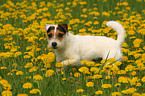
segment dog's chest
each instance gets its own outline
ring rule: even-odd
[[[64,60],[70,59],[71,57],[71,53],[67,51],[62,50],[60,51],[55,51],[56,57],[58,62],[60,62]]]

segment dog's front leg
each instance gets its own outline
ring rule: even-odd
[[[74,65],[77,64],[79,60],[75,59],[68,59],[61,62],[64,66],[70,65]]]

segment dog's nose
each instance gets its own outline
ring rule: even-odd
[[[57,46],[57,43],[56,42],[52,42],[52,46],[55,47]]]

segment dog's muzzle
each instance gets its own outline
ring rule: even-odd
[[[53,49],[57,49],[57,43],[56,42],[52,42],[52,45]]]

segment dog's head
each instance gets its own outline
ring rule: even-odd
[[[56,25],[46,24],[45,27],[45,29],[47,33],[47,38],[49,46],[47,47],[54,49],[58,49],[63,47],[65,43],[65,39],[68,32],[68,28],[67,24],[60,24]]]

